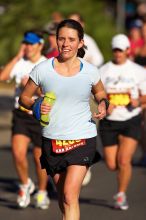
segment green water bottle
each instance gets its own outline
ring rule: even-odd
[[[54,92],[47,92],[44,97],[43,103],[46,103],[52,106],[53,106],[54,103],[56,99],[56,94],[55,96]],[[43,114],[42,113],[40,122],[42,126],[45,126],[49,124],[50,118],[49,113],[47,114]]]

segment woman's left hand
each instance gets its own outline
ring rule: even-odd
[[[98,108],[98,113],[94,113],[94,115],[93,116],[97,119],[101,120],[105,117],[107,113],[106,108],[106,106],[104,102],[102,102],[98,105],[97,110]]]

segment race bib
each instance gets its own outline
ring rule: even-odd
[[[108,98],[110,103],[116,106],[127,106],[130,102],[130,95],[127,93],[114,93],[116,94],[112,93],[114,94],[108,94]]]
[[[81,139],[79,140],[52,140],[52,146],[53,152],[58,154],[67,152],[74,149],[78,147],[84,146],[86,143],[85,139]]]

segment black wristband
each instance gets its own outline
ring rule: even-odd
[[[104,98],[102,98],[102,99],[98,101],[98,105],[99,104],[103,101],[104,101],[106,107],[106,111],[107,110],[109,106],[109,102],[108,99]]]

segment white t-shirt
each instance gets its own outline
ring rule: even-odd
[[[101,79],[103,83],[107,93],[109,97],[110,102],[116,106],[113,111],[108,117],[107,115],[107,119],[111,120],[120,121],[124,121],[130,119],[135,116],[139,114],[141,112],[141,108],[139,107],[131,109],[127,108],[130,100],[130,96],[131,98],[135,98],[137,99],[140,95],[146,95],[146,69],[129,60],[127,60],[124,64],[120,65],[117,65],[110,61],[101,67],[100,70]]]
[[[15,94],[15,108],[18,108],[19,106],[18,101],[20,94],[21,93],[23,88],[21,86],[21,82],[23,78],[24,76],[25,78],[25,76],[29,78],[29,74],[36,65],[45,60],[46,60],[46,57],[45,56],[41,56],[39,60],[38,61],[34,63],[29,60],[22,58],[15,64],[10,74],[10,78],[12,79],[15,78],[16,85]]]
[[[43,89],[43,93],[50,92],[54,92],[56,95],[56,100],[54,105],[50,113],[50,120],[49,125],[43,128],[43,136],[47,138],[53,139],[68,140],[73,140],[85,138],[89,138],[93,137],[97,135],[96,125],[91,119],[91,114],[89,102],[92,86],[97,84],[100,79],[99,71],[96,67],[82,59],[80,59],[83,65],[82,70],[75,75],[70,77],[66,77],[59,74],[54,70],[52,62],[53,62],[54,58],[52,58],[46,61],[45,61],[40,64],[31,72],[30,77],[33,81]]]
[[[90,36],[86,34],[84,34],[84,42],[87,47],[87,50],[84,51],[86,52],[84,58],[84,59],[89,62],[98,67],[102,65],[104,61],[103,55],[102,54],[94,39]]]

